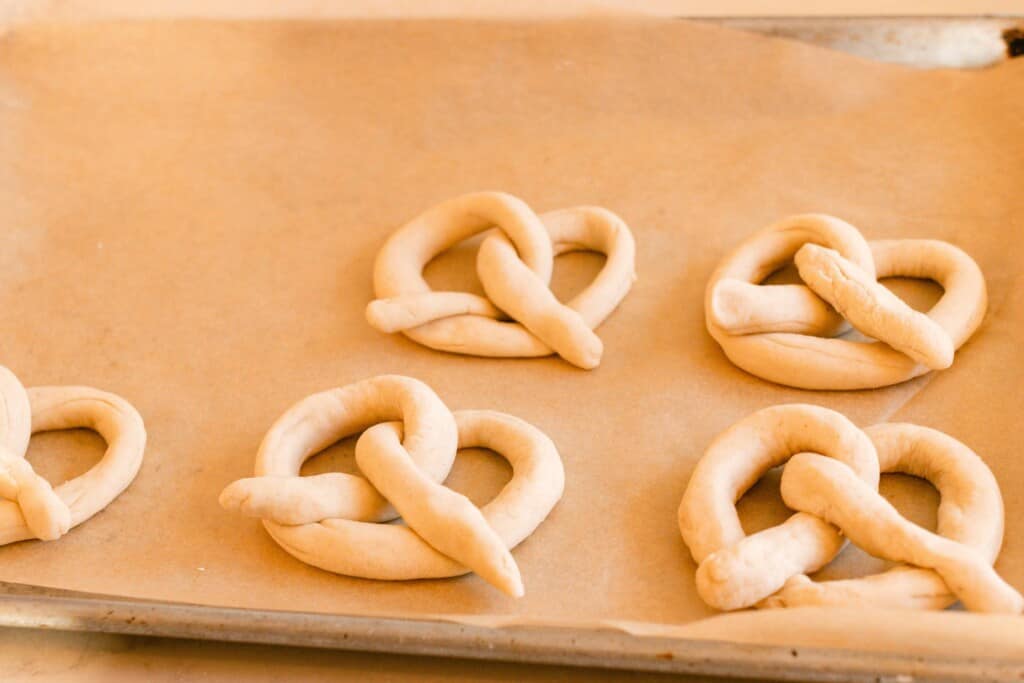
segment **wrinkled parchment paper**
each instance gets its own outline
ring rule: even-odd
[[[759,407],[802,400],[840,410],[861,425],[901,419],[936,427],[964,441],[986,460],[1003,486],[1007,536],[997,570],[1024,590],[1024,467],[1020,462],[1024,311],[1020,266],[1024,261],[1024,61],[977,72],[924,72],[872,63],[813,47],[667,19],[557,22],[139,23],[22,26],[0,35],[0,359],[27,384],[89,384],[123,395],[139,409],[150,432],[145,464],[132,487],[103,512],[56,543],[26,542],[0,548],[0,580],[85,591],[206,604],[329,612],[683,624],[713,614],[694,593],[694,566],[676,529],[676,508],[692,468],[714,435]],[[250,474],[258,442],[273,420],[294,402],[313,392],[381,373],[403,373],[425,380],[453,408],[494,408],[522,417],[549,433],[560,449],[567,471],[566,495],[546,522],[514,553],[526,583],[526,598],[511,601],[476,577],[391,584],[336,576],[301,564],[275,545],[257,521],[221,511],[216,498],[226,483]],[[702,289],[717,261],[741,238],[784,215],[810,211],[830,212],[859,225],[869,238],[930,237],[949,240],[971,253],[985,272],[992,302],[986,322],[948,370],[898,386],[869,392],[807,392],[768,384],[733,367],[703,329]],[[637,239],[639,280],[618,311],[599,329],[606,355],[599,370],[583,372],[559,360],[493,360],[446,355],[373,330],[364,321],[374,255],[390,231],[440,200],[481,188],[517,194],[539,211],[582,204],[607,206],[628,221]],[[35,437],[29,459],[53,481],[82,472],[103,452],[95,435],[68,433]],[[449,483],[481,504],[510,476],[504,461],[480,451],[464,452]],[[934,525],[935,490],[907,477],[886,477],[882,490],[910,519]],[[748,531],[776,523],[787,515],[770,476],[740,503]],[[471,245],[444,256],[427,269],[433,284],[477,290]],[[558,260],[554,291],[565,299],[593,276],[601,258],[574,254]],[[851,547],[821,575],[832,579],[883,567]],[[307,465],[306,472],[353,468],[351,439]],[[900,292],[922,307],[937,289],[898,283]]]

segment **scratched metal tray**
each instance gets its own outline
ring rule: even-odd
[[[1024,660],[919,657],[841,649],[783,647],[630,635],[622,631],[584,628],[526,626],[499,629],[432,620],[383,618],[214,607],[82,593],[0,582],[0,626],[114,633],[497,660],[781,680],[822,681],[987,681],[1024,679]],[[871,58],[921,67],[979,68],[1024,54],[1024,17],[994,17],[838,18],[700,18],[730,27],[805,41]]]

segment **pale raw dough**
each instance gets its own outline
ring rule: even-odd
[[[679,508],[678,520],[681,533],[697,565],[697,588],[702,599],[716,609],[729,610],[752,606],[782,588],[791,577],[816,571],[832,560],[844,545],[844,539],[835,528],[812,514],[796,513],[781,525],[745,536],[734,503],[770,469],[786,463],[795,452],[808,451],[825,454],[846,464],[870,486],[877,488],[880,464],[870,439],[845,417],[834,411],[811,405],[793,404],[770,407],[756,412],[727,429],[708,448],[691,477]]]
[[[832,216],[809,214],[786,218],[752,235],[725,258],[708,282],[705,298],[706,326],[731,361],[746,371],[773,382],[808,389],[867,389],[895,384],[951,364],[954,352],[978,329],[988,305],[984,279],[976,263],[958,247],[937,240],[892,240],[867,242],[854,227]],[[944,295],[927,314],[917,313],[876,281],[887,276],[932,279],[944,287]],[[794,257],[805,285],[762,285],[758,284]],[[847,329],[836,309],[858,330],[880,341],[865,343],[833,338]]]
[[[146,439],[144,424],[137,411],[121,397],[87,387],[68,386],[24,388],[10,370],[0,366],[0,499],[0,545],[28,539],[54,540],[99,512],[123,492],[134,479],[142,463]],[[31,433],[80,427],[92,429],[106,440],[108,447],[102,459],[87,472],[53,489],[45,479],[36,475],[24,457]]]
[[[625,296],[635,279],[635,244],[628,226],[616,215],[600,207],[576,207],[537,215],[519,198],[500,192],[478,192],[451,199],[426,211],[394,233],[378,253],[374,270],[375,299],[365,311],[370,324],[385,333],[401,332],[417,342],[439,350],[472,355],[503,357],[537,357],[556,353],[578,367],[589,369],[599,365],[604,346],[593,330],[607,318]],[[457,243],[495,226],[499,227],[482,242],[477,258],[477,273],[488,297],[456,292],[433,292],[422,276],[423,268],[430,260]],[[584,250],[606,253],[607,261],[595,280],[567,304],[560,303],[549,290],[554,255]]]
[[[553,509],[564,489],[564,471],[556,447],[546,435],[518,418],[492,411],[449,411],[431,389],[418,380],[397,376],[380,376],[305,398],[286,412],[269,431],[257,455],[256,477],[233,482],[221,495],[221,505],[260,518],[273,538],[290,554],[309,564],[344,575],[391,580],[451,577],[474,571],[511,596],[524,594],[519,571],[509,551],[532,533]],[[513,478],[491,502],[478,510],[467,498],[439,484],[447,477],[458,448],[486,447],[506,457],[513,466]],[[356,462],[366,478],[339,473],[299,477],[302,462],[339,439],[362,431],[356,446]],[[373,523],[391,519],[400,514],[407,526]]]
[[[679,528],[697,564],[697,591],[708,604],[719,609],[820,605],[850,605],[941,609],[960,599],[968,609],[1017,615],[1024,607],[1024,599],[992,570],[1003,538],[1003,505],[997,482],[984,462],[963,444],[936,430],[910,424],[881,424],[862,432],[837,412],[813,406],[794,404],[761,409],[730,428],[713,442],[692,475],[679,509]],[[877,491],[879,472],[902,472],[930,480],[941,493],[938,534],[933,534],[905,520]],[[768,469],[783,464],[782,499],[798,513],[782,524],[745,537],[734,504]],[[873,555],[912,564],[860,579],[816,583],[806,576],[831,560],[843,548],[840,532]]]
[[[384,523],[399,515],[364,477],[341,473],[329,473],[299,478],[298,473],[304,461],[342,438],[359,433],[380,422],[401,421],[404,425],[404,446],[410,457],[425,474],[439,483],[447,477],[454,461],[458,440],[457,426],[449,410],[435,393],[419,380],[397,376],[381,376],[309,396],[295,404],[275,422],[265,436],[256,457],[255,477],[238,481],[227,487],[221,496],[221,503],[253,517],[275,520],[279,525],[300,525],[335,518]]]
[[[1004,531],[1004,507],[999,487],[991,471],[974,451],[952,437],[931,428],[904,423],[885,423],[871,426],[864,430],[875,446],[882,473],[901,473],[923,478],[935,487],[940,496],[937,518],[937,534],[970,547],[990,565],[995,562],[1001,548]],[[803,575],[792,578],[783,589],[764,601],[761,606],[846,605],[931,609],[942,609],[957,601],[957,597],[935,571],[916,567],[898,566],[882,573],[862,578],[816,582]]]
[[[781,488],[783,499],[789,507],[814,515],[837,526],[854,543],[873,555],[935,570],[968,610],[1012,614],[1019,614],[1024,606],[1024,598],[996,574],[991,562],[968,546],[931,533],[906,520],[879,493],[856,478],[848,467],[812,453],[800,453],[793,456],[783,472]]]
[[[794,260],[801,278],[813,292],[827,302],[858,330],[885,343],[931,369],[946,369],[952,364],[955,349],[951,338],[939,324],[909,306],[865,271],[843,257],[834,250],[810,243],[804,245],[796,254]]]

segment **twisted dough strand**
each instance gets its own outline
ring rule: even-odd
[[[845,466],[812,453],[801,453],[792,458],[783,472],[781,487],[783,499],[789,507],[809,513],[838,526],[850,540],[871,554],[935,570],[968,609],[986,612],[1016,614],[1024,610],[1024,598],[998,576],[990,563],[967,546],[929,532],[904,519],[884,498],[861,481]]]
[[[792,404],[761,409],[737,423],[716,438],[696,467],[679,507],[678,522],[683,537],[698,567],[697,576],[698,592],[707,603],[719,609],[735,609],[752,605],[781,589],[792,576],[813,572],[828,563],[845,544],[837,529],[815,516],[797,513],[782,524],[746,537],[734,504],[767,470],[783,464],[795,453],[807,450],[824,453],[845,463],[871,486],[877,487],[879,475],[877,454],[869,438],[841,414],[812,405]]]
[[[451,199],[425,212],[392,234],[377,256],[374,269],[374,286],[377,298],[365,309],[368,322],[383,333],[401,332],[422,345],[441,350],[472,355],[506,357],[537,357],[556,353],[580,368],[591,369],[600,363],[604,345],[593,331],[622,301],[635,278],[635,244],[626,223],[612,213],[599,207],[574,207],[537,216],[523,201],[501,192],[478,192]],[[497,226],[482,242],[477,257],[477,271],[487,297],[467,293],[432,291],[422,275],[423,267],[433,258],[460,241]],[[563,305],[549,290],[554,255],[577,250],[592,250],[606,253],[607,261],[596,279],[571,301]]]
[[[833,410],[797,404],[762,409],[732,426],[712,443],[692,474],[679,508],[679,529],[697,564],[696,590],[708,604],[719,609],[828,605],[875,605],[891,607],[942,609],[960,598],[969,609],[1006,613],[1021,612],[1024,599],[992,570],[1003,538],[1003,505],[996,480],[982,460],[963,444],[936,430],[909,424],[880,424],[862,432]],[[901,472],[930,480],[940,492],[937,535],[926,531],[903,519],[877,491],[879,472]],[[770,468],[783,464],[782,493],[785,503],[797,512],[782,524],[745,537],[736,512],[734,502]],[[844,536],[878,557],[909,563],[872,576],[836,581],[815,582],[806,575],[827,564],[842,549]]]
[[[987,290],[979,267],[966,253],[951,244],[934,240],[896,240],[867,242],[852,226],[836,218],[820,215],[802,215],[784,219],[751,236],[726,257],[709,281],[705,297],[706,328],[733,363],[752,374],[777,383],[801,388],[838,390],[873,388],[902,382],[950,364],[954,353],[979,327],[987,306]],[[945,290],[943,295],[927,314],[917,313],[876,282],[885,277],[909,277],[936,280]],[[758,284],[794,257],[805,285],[764,285]],[[834,305],[861,331],[880,340],[864,343],[834,337],[848,329]]]
[[[882,473],[897,472],[925,479],[935,487],[940,496],[937,518],[937,534],[973,549],[991,565],[997,557],[1002,543],[1004,510],[999,488],[994,476],[978,455],[957,440],[939,431],[922,426],[903,423],[886,423],[871,426],[864,430],[875,446]],[[901,565],[876,575],[861,578],[815,582],[804,576],[793,577],[782,590],[762,602],[762,607],[784,607],[826,605],[872,605],[886,607],[900,606],[915,609],[942,609],[956,602],[957,598],[938,574],[930,569]]]
[[[233,482],[220,496],[221,506],[260,518],[275,541],[300,561],[337,573],[360,577],[391,580],[451,577],[474,571],[510,596],[523,595],[522,578],[509,550],[526,538],[547,516],[563,492],[564,474],[556,447],[543,433],[520,419],[491,411],[450,411],[423,382],[400,376],[380,376],[306,398],[287,411],[267,433],[257,457],[257,476]],[[493,500],[479,510],[464,496],[442,486],[458,448],[487,447],[509,459],[514,477]],[[355,459],[366,478],[338,473],[299,478],[302,461],[332,443],[360,430]],[[401,515],[407,526],[375,523]]]
[[[55,540],[103,509],[126,489],[135,478],[142,463],[146,439],[145,429],[141,416],[127,401],[115,395],[92,388],[75,386],[33,387],[26,391],[10,371],[0,365],[0,499],[0,545],[28,539]],[[31,433],[78,427],[93,429],[106,440],[108,447],[101,460],[85,473],[54,488],[34,472],[24,456]]]

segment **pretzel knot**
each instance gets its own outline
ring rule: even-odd
[[[121,494],[134,479],[142,463],[146,434],[142,419],[134,408],[118,396],[87,387],[34,387],[26,390],[13,373],[0,365],[0,545],[28,539],[55,540],[100,511]],[[108,447],[102,459],[87,472],[54,488],[42,477],[36,474],[25,457],[31,435],[38,432],[69,429],[79,427],[93,429],[107,441]]]
[[[561,497],[565,475],[557,449],[547,436],[523,420],[494,411],[470,410],[450,412],[428,385],[408,377],[384,375],[309,396],[292,407],[274,423],[261,444],[256,461],[256,476],[231,483],[219,497],[222,507],[262,519],[266,529],[280,546],[299,560],[335,573],[365,578],[395,580],[450,577],[473,571],[506,593],[517,597],[523,594],[522,578],[510,551],[536,529]],[[479,510],[464,496],[441,485],[451,470],[458,448],[490,448],[510,461],[514,476],[491,502]],[[362,476],[338,473],[299,477],[302,462],[340,439],[361,432],[354,454]],[[406,525],[383,524],[400,516]]]
[[[371,326],[385,333],[401,332],[418,343],[435,349],[469,355],[503,357],[539,357],[555,353],[579,368],[592,369],[600,363],[604,345],[592,330],[602,323],[621,302],[635,279],[635,245],[630,230],[620,218],[603,207],[577,207],[536,215],[522,200],[501,192],[480,192],[460,196],[433,207],[396,231],[379,251],[374,267],[374,286],[377,299],[369,304],[365,313]],[[482,242],[477,257],[477,272],[487,297],[468,293],[433,291],[422,276],[423,267],[437,255],[464,240],[497,226]],[[549,288],[555,255],[582,250],[604,252],[607,262],[593,282],[565,305],[556,299]]]
[[[960,249],[943,241],[921,239],[866,241],[852,225],[827,215],[791,216],[760,231],[741,243],[718,267],[705,290],[706,327],[733,363],[753,374],[773,382],[806,389],[864,389],[895,384],[952,364],[954,353],[978,328],[987,308],[985,281],[976,263]],[[877,281],[889,277],[933,279],[944,288],[944,295],[926,314],[914,310]],[[793,258],[804,285],[760,285],[766,277]],[[850,329],[848,324],[877,341],[868,343],[832,338]]]
[[[810,405],[794,404],[765,408],[738,422],[715,439],[695,469],[679,507],[679,528],[697,565],[697,591],[705,602],[718,609],[813,605],[866,605],[940,610],[959,599],[969,610],[1018,614],[1024,605],[1021,595],[998,576],[993,568],[1003,538],[1003,504],[995,478],[981,459],[963,444],[936,430],[909,424],[879,424],[862,431],[838,412]],[[931,533],[905,519],[878,492],[879,475],[885,472],[899,472],[928,479],[940,493],[937,533]],[[734,504],[767,470],[784,464],[780,490],[785,504],[797,512],[782,524],[745,536]],[[873,555],[905,564],[875,575],[857,579],[816,582],[806,576],[830,562],[844,546],[844,536]]]

